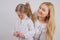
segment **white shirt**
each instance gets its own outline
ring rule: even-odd
[[[21,20],[20,18],[17,23],[18,23],[15,27],[15,31],[18,31],[24,34],[25,35],[25,39],[21,38],[18,39],[21,40],[33,40],[33,37],[35,32],[33,23],[31,19],[26,16],[25,17],[25,18]]]
[[[35,27],[35,34],[34,39],[36,40],[40,39],[38,40],[45,40],[46,35],[45,37],[46,29],[46,24],[42,23],[38,20],[34,23]],[[44,33],[44,34],[43,35],[43,33]]]

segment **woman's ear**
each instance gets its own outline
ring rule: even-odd
[[[49,9],[48,16],[50,16],[50,11]]]
[[[50,17],[50,14],[49,14],[45,17]]]

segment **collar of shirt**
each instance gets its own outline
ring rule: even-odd
[[[42,28],[45,28],[47,24],[45,23],[41,23],[38,19],[37,22]]]
[[[40,23],[38,24],[47,25],[47,23],[43,23],[38,20],[36,21]]]

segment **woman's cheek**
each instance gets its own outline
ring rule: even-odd
[[[37,16],[41,15],[39,14],[38,12]]]
[[[42,16],[45,17],[47,16],[47,13],[45,12],[43,12]]]

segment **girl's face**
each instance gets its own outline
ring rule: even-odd
[[[49,9],[48,8],[46,4],[42,4],[40,8],[38,10],[38,14],[36,15],[40,18],[46,18],[44,17],[48,16]]]
[[[17,13],[20,19],[23,19],[24,17],[24,13],[18,12]]]

